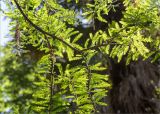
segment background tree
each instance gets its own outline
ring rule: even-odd
[[[121,0],[89,0],[85,1],[77,0],[58,1],[48,0],[15,0],[6,2],[10,11],[4,13],[12,19],[11,24],[15,26],[11,31],[15,39],[11,44],[6,47],[3,53],[10,52],[3,57],[1,67],[1,82],[4,86],[1,87],[0,92],[2,90],[0,102],[3,104],[0,112],[5,112],[6,108],[11,112],[22,113],[59,113],[107,113],[111,112],[116,113],[159,113],[159,104],[157,91],[160,72],[158,67],[159,53],[160,49],[159,48],[160,43],[159,32],[160,23],[159,18],[159,1],[149,0],[143,1],[133,0],[135,1]]]

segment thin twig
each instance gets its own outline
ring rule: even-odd
[[[89,66],[87,59],[86,61],[86,56],[84,54],[84,52],[82,55],[85,62],[85,64],[88,76],[87,74],[88,81],[87,79],[87,86],[88,96],[91,101],[92,104],[94,108],[94,113],[97,109],[97,108],[92,96],[90,84],[91,84],[91,80],[92,76],[91,70]]]
[[[98,45],[93,46],[85,49],[80,50],[74,47],[65,41],[61,38],[57,37],[56,36],[45,31],[41,28],[32,22],[23,11],[21,7],[18,3],[17,0],[14,0],[15,3],[17,7],[23,16],[29,23],[31,25],[36,29],[42,33],[51,37],[54,39],[55,39],[61,42],[66,45],[72,49],[77,53],[81,53],[85,51],[92,50],[94,50],[100,47],[106,46],[107,45],[111,43],[112,42],[105,43]],[[123,30],[129,26],[127,26],[121,29],[121,30],[117,32],[117,34],[121,32]]]
[[[51,63],[50,72],[50,89],[49,87],[50,91],[50,95],[49,106],[48,112],[49,110],[48,114],[51,114],[52,106],[53,102],[52,104],[53,99],[52,101],[53,94],[54,90],[53,92],[54,86],[53,82],[54,84],[54,65],[56,61],[56,59],[51,45],[47,36],[45,35],[44,35],[48,45],[48,47],[50,50],[50,59]]]
[[[41,28],[32,22],[23,11],[21,7],[18,3],[17,0],[14,0],[15,3],[17,7],[23,16],[26,20],[27,21],[28,21],[30,25],[31,25],[36,29],[42,33],[51,37],[61,42],[66,45],[72,49],[77,52],[78,52],[80,51],[76,48],[72,46],[61,38],[57,37],[56,36],[45,31]]]

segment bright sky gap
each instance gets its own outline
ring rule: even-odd
[[[9,33],[9,20],[10,22],[9,18],[6,18],[4,14],[3,15],[2,11],[0,11],[0,45],[3,46],[11,39]],[[7,10],[5,4],[4,5],[3,1],[0,0],[0,6],[2,10]]]

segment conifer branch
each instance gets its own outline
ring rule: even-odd
[[[27,22],[31,25],[37,30],[42,33],[51,37],[54,39],[55,39],[61,42],[72,49],[77,52],[78,52],[80,51],[76,48],[72,46],[61,38],[57,37],[54,35],[47,32],[37,25],[30,20],[24,12],[21,7],[17,1],[18,0],[14,0],[15,3],[18,9],[21,13]]]
[[[50,69],[50,88],[49,86],[50,92],[49,106],[48,112],[49,110],[49,114],[51,114],[52,106],[53,103],[52,102],[53,100],[52,99],[54,91],[53,92],[54,88],[54,74],[55,76],[54,71],[54,67],[56,60],[56,58],[54,54],[53,49],[51,45],[47,36],[45,35],[44,35],[48,45],[48,47],[50,51],[50,60],[51,64]]]

